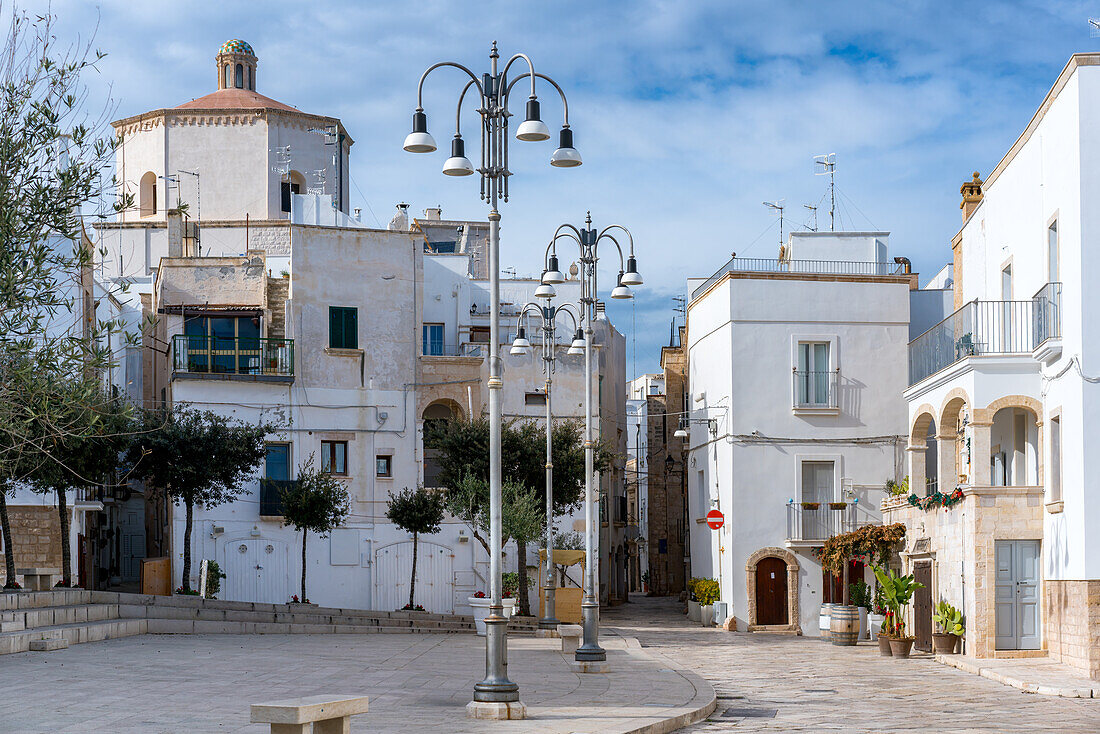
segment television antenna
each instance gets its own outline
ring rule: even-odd
[[[814,156],[815,171],[815,175],[828,175],[830,180],[829,184],[830,196],[830,231],[835,231],[835,210],[836,206],[835,191],[835,180],[836,158],[835,153]]]
[[[1100,19],[1088,18],[1088,22],[1090,29],[1090,37],[1097,38],[1095,37],[1100,37]]]
[[[783,221],[784,213],[784,199],[777,202],[773,202],[763,201],[763,205],[771,209],[777,213],[779,218],[779,242],[780,250],[781,252],[784,245],[784,237],[783,239],[784,227]]]
[[[818,206],[809,204],[804,204],[803,207],[811,212],[813,223],[809,230],[816,232],[818,228],[817,215]]]
[[[291,150],[290,146],[282,146],[271,149],[271,153],[274,155],[275,163],[271,171],[281,174],[283,180],[289,180],[289,175],[291,159]]]

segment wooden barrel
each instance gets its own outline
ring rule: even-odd
[[[834,645],[843,646],[850,646],[856,644],[860,627],[859,620],[859,608],[855,606],[834,605],[831,611],[830,620],[830,639]]]
[[[830,612],[835,605],[831,603],[825,603],[821,605],[819,616],[819,634],[822,639],[826,640],[830,639],[831,625]]]

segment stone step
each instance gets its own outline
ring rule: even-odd
[[[119,605],[109,604],[77,604],[46,607],[38,607],[11,612],[17,621],[22,617],[24,629],[31,629],[69,624],[119,619]]]
[[[115,619],[71,624],[65,624],[29,630],[0,633],[0,654],[9,654],[29,651],[31,642],[37,640],[63,640],[70,644],[79,644],[136,635],[147,634],[149,623],[145,620],[129,620]]]
[[[122,604],[118,605],[119,617],[126,618],[167,619],[219,622],[311,624],[392,627],[406,627],[413,626],[431,629],[455,626],[466,629],[473,629],[473,622],[434,618],[422,619],[396,618],[368,613],[331,615],[310,611],[280,612],[252,611],[219,608],[212,606],[190,607],[167,605]]]
[[[29,647],[29,651],[53,651],[61,649],[65,649],[69,647],[69,642],[63,638],[53,638],[30,640]]]
[[[92,595],[100,592],[93,592],[82,589],[60,589],[58,590],[33,592],[19,591],[12,591],[0,593],[0,612],[16,610],[57,606],[69,606],[93,602]]]
[[[172,619],[151,619],[146,620],[149,634],[376,634],[437,634],[441,633],[470,634],[473,630],[462,626],[454,625],[445,627],[425,628],[414,626],[399,627],[368,625],[341,625],[220,621]]]

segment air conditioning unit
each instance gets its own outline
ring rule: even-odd
[[[220,526],[214,525],[216,526],[212,526],[210,533],[211,537],[216,537],[224,534],[225,530],[224,526]]]

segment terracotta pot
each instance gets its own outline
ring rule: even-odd
[[[880,633],[877,638],[880,655],[888,657],[892,656],[892,653],[890,645],[890,640],[891,639]]]
[[[904,638],[890,638],[889,643],[892,656],[896,658],[908,658],[910,654],[915,638],[909,637]]]
[[[957,635],[949,633],[933,633],[932,637],[933,639],[934,652],[937,654],[954,654],[956,649],[959,637]]]

